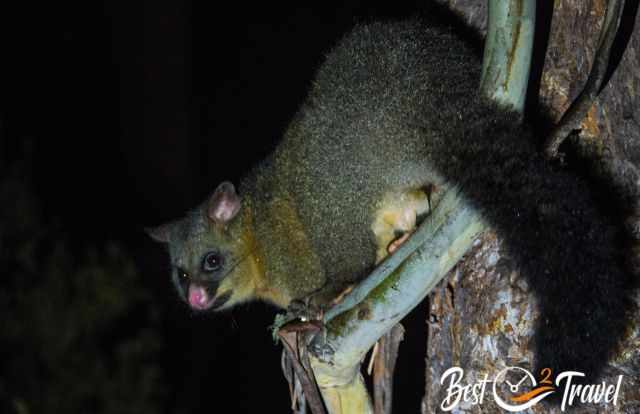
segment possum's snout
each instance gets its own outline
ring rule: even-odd
[[[211,309],[214,310],[224,305],[231,297],[231,292],[226,292],[216,296],[216,289],[212,289],[211,287],[204,286],[194,282],[189,285],[187,296],[187,301],[192,309],[202,311]]]
[[[213,295],[211,295],[206,287],[191,283],[188,290],[188,302],[191,307],[197,310],[205,310],[210,308],[213,303]]]

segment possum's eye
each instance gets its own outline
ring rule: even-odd
[[[208,252],[204,257],[202,265],[202,270],[208,273],[213,272],[219,270],[222,266],[223,262],[223,258],[218,254],[214,252]]]

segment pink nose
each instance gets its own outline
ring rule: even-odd
[[[191,284],[189,287],[188,300],[190,305],[195,308],[202,309],[206,308],[209,302],[209,298],[205,288],[204,287]]]

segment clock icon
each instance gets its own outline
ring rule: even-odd
[[[494,399],[499,406],[504,409],[511,412],[517,412],[528,408],[536,404],[536,403],[555,391],[554,387],[542,384],[539,386],[534,376],[528,370],[516,366],[512,366],[504,369],[497,374],[493,383],[493,389]]]

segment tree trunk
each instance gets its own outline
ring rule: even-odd
[[[535,353],[533,335],[539,312],[531,289],[510,260],[501,253],[501,240],[492,232],[487,232],[475,242],[474,247],[438,286],[430,296],[430,312],[428,316],[428,343],[426,357],[426,387],[422,413],[440,412],[447,386],[440,383],[442,375],[448,368],[458,366],[465,370],[461,385],[476,383],[486,375],[491,379],[504,368],[511,366],[534,366]],[[578,145],[587,152],[596,153],[604,148],[628,159],[638,166],[640,161],[640,33],[632,31],[637,20],[638,2],[628,2],[622,18],[621,29],[612,58],[618,66],[582,125]],[[582,88],[592,64],[607,0],[558,0],[553,3],[553,14],[540,84],[539,97],[540,111],[556,122]],[[591,378],[585,382],[616,384],[619,374],[623,377],[616,405],[575,404],[576,412],[638,412],[640,404],[640,320],[636,317],[615,357],[606,365],[600,378]],[[484,33],[487,0],[438,0],[452,9],[469,25]],[[461,403],[457,406],[458,412],[506,412],[495,403],[491,389],[493,384],[488,382],[482,404]],[[528,409],[534,413],[560,412],[560,407],[539,403]],[[545,27],[545,21],[539,21],[538,27]],[[532,372],[538,380],[540,373]],[[620,59],[623,46],[628,42]]]

